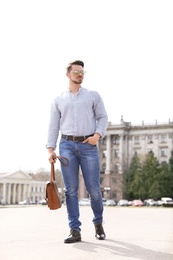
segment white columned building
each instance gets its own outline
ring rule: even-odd
[[[0,204],[4,205],[9,204],[17,204],[21,201],[27,200],[25,201],[29,202],[31,201],[33,202],[37,202],[45,198],[46,181],[33,181],[31,176],[21,171],[17,171],[19,172],[9,173],[0,173]]]

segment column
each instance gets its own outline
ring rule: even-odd
[[[16,184],[13,184],[13,188],[12,197],[12,204],[16,204]]]
[[[11,204],[11,183],[6,184],[8,185],[7,194],[7,203],[10,204]]]
[[[119,162],[118,173],[122,174],[123,162],[123,158],[122,160],[123,156],[123,135],[122,134],[118,136],[120,136],[119,152]]]
[[[2,204],[6,204],[7,203],[6,192],[6,183],[4,183],[3,186],[3,191],[2,195],[3,193],[2,198]]]
[[[111,168],[111,136],[109,135],[105,136],[107,137],[106,148],[106,167],[105,174],[110,174]]]
[[[26,184],[23,184],[23,200],[27,200],[26,190],[27,186]]]
[[[29,198],[29,202],[31,198],[30,197],[31,194],[30,189],[30,185],[29,184],[25,185],[27,186],[26,190],[27,188],[26,193],[27,201]]]
[[[17,187],[17,202],[18,204],[20,200],[21,202],[21,184],[18,184]]]

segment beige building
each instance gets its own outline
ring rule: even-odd
[[[27,200],[28,202],[33,201],[31,202],[36,202],[44,198],[45,198],[45,192],[46,182],[34,181],[33,182],[32,177],[25,173],[21,171],[17,171],[19,172],[9,173],[0,173],[0,204],[4,205],[9,204],[17,204],[21,201]]]
[[[168,121],[167,123],[157,123],[157,121],[153,124],[144,124],[144,122],[140,125],[133,125],[129,122],[125,122],[122,117],[120,125],[114,125],[109,123],[105,137],[99,141],[98,148],[100,153],[101,165],[101,176],[100,180],[101,184],[101,189],[103,197],[107,199],[109,198],[114,199],[117,201],[123,198],[124,196],[123,188],[124,176],[125,173],[129,168],[131,160],[136,152],[140,157],[141,161],[145,160],[146,155],[149,151],[153,151],[154,155],[158,160],[160,164],[165,161],[168,162],[170,158],[171,154],[173,150],[173,122]],[[84,186],[83,181],[81,176],[80,197],[86,197],[87,195]]]

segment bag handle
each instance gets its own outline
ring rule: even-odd
[[[69,162],[69,161],[66,157],[62,156],[56,156],[57,160],[58,158],[59,160],[64,166],[68,166]]]
[[[51,171],[50,182],[51,182],[55,181],[55,174],[54,163],[51,163]]]
[[[59,160],[64,166],[68,166],[69,162],[69,161],[66,157],[62,156],[56,156],[57,160],[58,158]],[[51,171],[50,182],[56,181],[55,180],[55,172],[54,163],[51,163]]]

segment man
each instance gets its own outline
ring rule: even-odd
[[[105,233],[102,225],[103,219],[103,205],[100,187],[100,165],[98,149],[96,145],[99,139],[104,136],[107,126],[108,117],[101,97],[96,91],[87,90],[81,86],[84,76],[84,63],[78,59],[76,61],[69,63],[66,74],[69,80],[69,89],[65,91],[54,100],[52,104],[51,111],[47,145],[49,160],[50,164],[56,162],[56,154],[55,152],[59,131],[61,132],[61,138],[59,144],[59,155],[65,157],[70,161],[68,166],[61,165],[62,174],[65,186],[65,193],[68,216],[68,221],[70,229],[70,235],[63,241],[66,243],[73,243],[81,241],[81,223],[79,219],[79,206],[78,199],[79,177],[79,167],[81,167],[86,189],[90,197],[92,210],[94,215],[93,219],[93,223],[95,227],[95,237],[101,240],[105,239]]]

